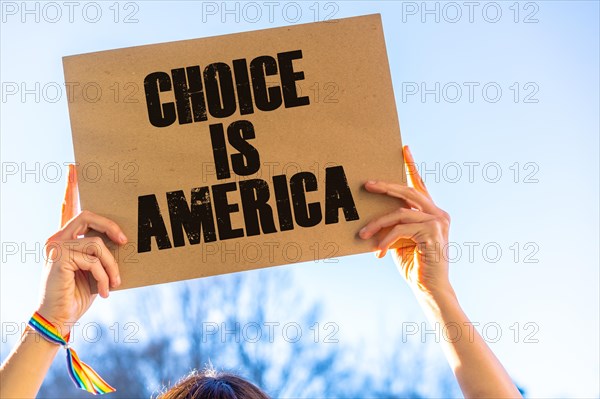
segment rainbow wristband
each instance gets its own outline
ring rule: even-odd
[[[56,327],[37,312],[35,312],[27,324],[48,341],[61,345],[66,349],[67,355],[67,367],[72,380],[79,388],[96,395],[114,392],[115,388],[106,383],[93,369],[81,361],[74,350],[69,346],[68,341],[69,335],[64,339]]]

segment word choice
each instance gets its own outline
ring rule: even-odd
[[[248,63],[246,59],[233,59],[231,68],[227,63],[221,62],[211,63],[202,70],[199,65],[173,69],[170,74],[161,71],[148,74],[144,81],[149,120],[154,127],[166,127],[178,120],[179,124],[206,121],[209,113],[213,118],[225,118],[234,114],[238,108],[241,115],[251,114],[255,112],[254,107],[262,111],[273,111],[283,104],[286,108],[309,105],[308,97],[298,97],[296,81],[304,79],[304,71],[294,71],[293,60],[303,58],[301,49],[278,53],[276,58],[266,55],[256,57]],[[175,102],[161,102],[160,92],[174,92]],[[281,85],[269,87],[266,76],[279,75]]]

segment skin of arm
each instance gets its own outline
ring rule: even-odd
[[[404,156],[409,186],[376,181],[367,182],[364,187],[370,192],[402,199],[408,207],[400,207],[395,211],[370,222],[358,232],[362,239],[369,239],[385,228],[391,228],[378,243],[377,257],[382,259],[389,250],[398,269],[413,291],[418,301],[431,322],[440,324],[448,329],[449,339],[442,340],[442,348],[460,386],[465,398],[522,398],[521,394],[500,362],[474,327],[462,309],[449,280],[448,271],[448,262],[441,250],[447,246],[450,221],[450,216],[435,205],[416,169],[414,160],[408,148],[404,146]],[[390,249],[393,244],[400,239],[409,240],[412,244]],[[454,330],[455,335],[450,336]]]
[[[79,238],[91,229],[105,234],[117,244],[125,244],[128,240],[116,223],[98,215],[85,211],[79,213],[77,182],[74,166],[70,165],[68,182],[61,217],[61,229],[48,239],[45,247],[47,260],[43,271],[41,299],[37,311],[57,328],[64,337],[68,334],[72,325],[89,309],[97,294],[93,294],[86,273],[90,273],[97,282],[98,292],[104,298],[108,297],[109,285],[116,288],[120,283],[118,266],[103,240],[97,237]],[[45,376],[60,346],[48,341],[31,328],[27,328],[22,337],[4,363],[0,367],[0,398],[34,398],[37,394]]]
[[[60,347],[44,339],[33,330],[27,329],[21,339],[3,365],[0,374],[0,398],[33,398],[37,393],[50,366]]]

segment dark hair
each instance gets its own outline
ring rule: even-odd
[[[250,382],[236,375],[230,373],[220,372],[212,368],[208,368],[202,371],[194,371],[185,377],[165,392],[159,395],[157,399],[270,399],[268,395],[259,388]]]

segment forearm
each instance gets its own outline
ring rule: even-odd
[[[22,338],[15,347],[7,359],[0,368],[0,398],[34,398],[37,394],[47,372],[60,346],[52,343],[43,338],[33,330],[28,329]]]
[[[418,300],[431,321],[446,327],[447,335],[442,341],[442,345],[444,352],[461,388],[465,398],[491,397],[496,398],[520,398],[521,394],[500,362],[472,324],[462,309],[452,288],[448,287],[436,293],[427,294],[417,293]]]

